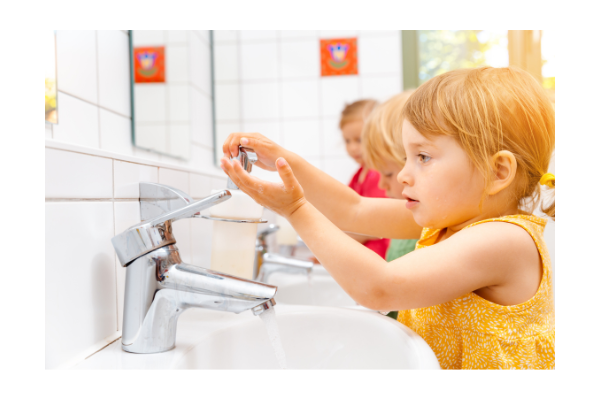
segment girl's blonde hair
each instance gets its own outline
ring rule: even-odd
[[[369,115],[375,106],[378,104],[376,100],[368,99],[364,99],[346,105],[342,112],[341,117],[339,124],[339,128],[343,130],[343,126],[351,122],[358,121],[364,121]]]
[[[364,150],[363,155],[366,165],[370,168],[374,168],[380,171],[384,169],[384,164],[390,160],[402,166],[405,164],[405,153],[402,146],[401,135],[401,128],[402,124],[401,115],[401,111],[410,96],[415,90],[409,90],[396,95],[385,102],[379,105],[372,111],[367,120],[363,129],[361,140]]]
[[[528,73],[517,67],[499,68],[483,67],[472,69],[461,69],[448,72],[431,79],[424,84],[410,97],[403,110],[403,115],[422,135],[448,135],[457,139],[473,163],[482,173],[486,180],[486,186],[491,183],[493,172],[491,156],[503,149],[513,153],[517,161],[517,173],[514,185],[514,195],[521,207],[528,205],[534,207],[540,202],[541,186],[539,180],[547,171],[555,145],[555,113],[549,98],[540,84]],[[555,207],[553,199],[551,204],[541,210],[555,219]]]

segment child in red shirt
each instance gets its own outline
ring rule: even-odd
[[[377,186],[381,175],[375,170],[370,170],[364,167],[364,163],[362,154],[361,135],[364,122],[367,117],[377,104],[376,100],[360,100],[346,106],[342,112],[339,126],[342,132],[348,154],[361,166],[350,181],[349,186],[360,195],[364,197],[386,197],[385,192]],[[390,241],[389,239],[380,239],[367,236],[352,234],[348,234],[350,236],[375,252],[385,259],[386,254]]]

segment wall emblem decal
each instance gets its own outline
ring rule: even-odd
[[[357,38],[341,38],[339,39],[323,39],[320,41],[321,63],[321,76],[350,75],[358,75]]]
[[[139,47],[134,49],[134,55],[133,55],[135,83],[156,83],[165,82],[165,66],[164,47]]]

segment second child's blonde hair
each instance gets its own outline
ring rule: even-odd
[[[415,90],[409,90],[394,96],[385,102],[379,105],[372,111],[367,120],[363,129],[361,140],[364,149],[363,156],[367,167],[382,171],[386,162],[393,162],[401,166],[405,165],[405,153],[402,146],[401,135],[401,128],[402,124],[401,111],[410,96]]]
[[[555,144],[555,114],[550,99],[540,84],[528,73],[517,67],[499,68],[484,67],[472,69],[461,69],[448,72],[428,80],[410,97],[403,110],[403,116],[424,136],[447,135],[455,138],[466,152],[473,163],[482,173],[488,186],[492,182],[493,167],[490,163],[491,156],[502,150],[508,150],[515,156],[517,163],[517,175],[512,187],[514,199],[523,207],[528,204],[533,207],[539,203],[541,190],[540,179],[547,172]],[[553,200],[551,205],[541,208],[548,216],[555,217],[555,208]]]
[[[339,124],[339,128],[343,130],[343,126],[349,123],[357,121],[364,121],[369,115],[373,109],[378,103],[376,100],[368,99],[360,100],[351,103],[346,105],[342,112]]]

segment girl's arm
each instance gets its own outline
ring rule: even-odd
[[[534,296],[541,279],[538,254],[534,243],[524,230],[514,225],[500,222],[483,224],[464,230],[440,243],[408,254],[390,263],[386,262],[375,253],[361,245],[343,233],[310,203],[304,198],[302,189],[286,163],[278,167],[284,185],[265,182],[249,175],[236,163],[231,164],[223,158],[222,166],[238,187],[262,204],[287,218],[315,256],[344,290],[358,303],[368,308],[379,310],[398,310],[420,308],[443,303],[485,287],[489,298],[500,304],[519,304]]]
[[[351,233],[356,233],[378,238],[418,239],[422,230],[415,222],[410,212],[404,205],[405,201],[392,199],[362,197],[350,188],[315,167],[299,156],[283,148],[267,138],[257,133],[233,133],[224,141],[223,150],[225,157],[234,157],[238,155],[238,146],[242,145],[256,152],[258,157],[256,165],[267,170],[276,171],[275,162],[279,157],[284,157],[289,163],[298,181],[302,186],[306,197],[314,206],[343,231]]]

